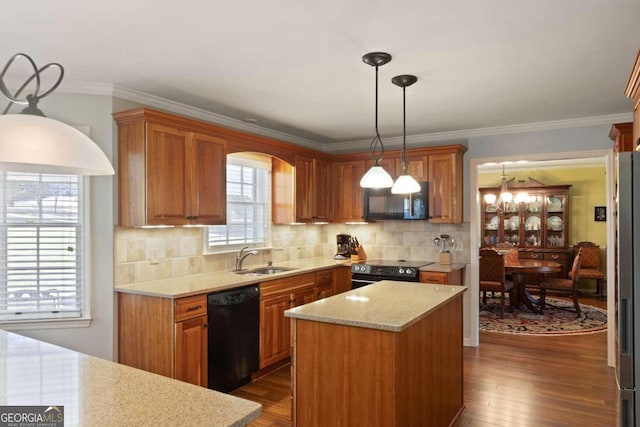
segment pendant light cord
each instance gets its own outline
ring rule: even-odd
[[[406,175],[407,169],[407,165],[406,142],[406,93],[405,91],[407,87],[403,86],[403,140],[403,144],[401,156],[402,175]]]
[[[375,163],[377,166],[383,158],[384,154],[384,148],[378,129],[378,68],[379,68],[376,64],[375,69],[375,128],[376,136],[372,140],[370,146],[370,152],[371,158],[375,159]],[[375,158],[376,149],[379,142],[380,148],[380,156]]]

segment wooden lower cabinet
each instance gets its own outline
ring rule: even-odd
[[[463,348],[462,295],[459,295],[403,330],[398,332],[298,319],[292,319],[293,336],[292,391],[293,398],[292,413],[293,426],[378,426],[382,427],[405,426],[446,426],[451,424],[463,408]]]
[[[207,295],[201,295],[173,300],[166,298],[123,293],[118,294],[118,362],[130,366],[205,387],[207,386]]]
[[[266,368],[290,357],[291,344],[290,335],[290,320],[284,316],[284,312],[291,308],[309,303],[321,298],[325,298],[334,294],[334,268],[312,272],[261,283],[260,320],[260,369]]]
[[[334,276],[334,294],[342,293],[351,290],[351,270],[350,266],[343,266],[335,269]]]
[[[464,278],[464,268],[460,268],[449,272],[424,271],[420,271],[419,280],[422,283],[439,284],[462,285]]]
[[[191,319],[175,323],[175,378],[182,381],[206,387],[208,380],[208,361],[207,316],[201,316]]]

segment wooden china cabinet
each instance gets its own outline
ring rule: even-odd
[[[491,193],[498,196],[501,188],[480,188],[481,198],[481,205],[482,247],[491,247],[497,243],[508,242],[519,248],[519,258],[547,259],[559,262],[564,266],[561,274],[564,278],[570,269],[571,259],[569,244],[570,215],[569,194],[570,185],[547,186],[529,177],[529,182],[524,185],[520,184],[514,184],[512,179],[508,184],[509,191],[514,195],[514,200],[518,193],[522,192],[528,195],[527,201],[506,203],[502,207],[487,203],[484,196]]]

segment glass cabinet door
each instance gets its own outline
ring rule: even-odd
[[[543,238],[542,216],[543,210],[543,194],[537,193],[530,193],[527,201],[523,203],[524,207],[524,221],[523,226],[524,230],[524,239],[522,247],[539,247],[544,245]]]
[[[565,230],[567,226],[566,222],[568,219],[566,215],[567,209],[567,201],[566,194],[559,193],[557,194],[548,194],[546,197],[546,229],[547,247],[565,247],[567,243]]]
[[[488,204],[483,201],[482,222],[483,226],[482,241],[482,246],[492,246],[500,241],[499,231],[500,216],[497,211],[497,206],[493,204]]]

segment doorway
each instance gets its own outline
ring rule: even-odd
[[[614,156],[610,150],[593,150],[595,151],[529,155],[515,156],[488,159],[478,158],[470,160],[470,193],[469,197],[470,215],[470,274],[469,341],[466,345],[479,346],[479,265],[478,260],[482,237],[480,231],[480,201],[479,190],[482,186],[481,174],[483,170],[491,170],[498,171],[495,176],[500,176],[502,169],[501,163],[506,161],[508,170],[515,171],[517,167],[529,169],[533,166],[556,168],[568,168],[572,165],[590,163],[603,165],[605,175],[606,212],[614,212],[614,196],[615,192],[614,171]],[[606,262],[607,278],[606,295],[614,296],[614,280],[615,262],[614,258],[615,232],[616,225],[613,214],[608,216],[606,223],[606,235],[607,257]],[[615,365],[615,325],[609,321],[607,333],[608,363],[610,367]],[[607,300],[607,313],[615,313],[615,301],[610,296]],[[515,162],[525,162],[520,166]],[[578,242],[572,239],[571,244]]]

